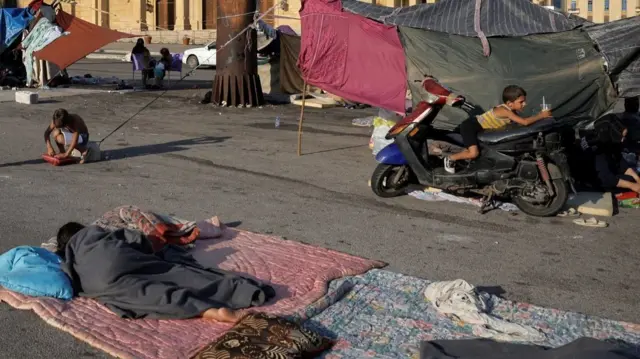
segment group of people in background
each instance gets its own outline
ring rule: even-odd
[[[158,61],[152,57],[149,51],[145,46],[143,39],[138,39],[131,52],[132,60],[134,56],[142,56],[142,82],[144,87],[150,89],[161,89],[164,85],[164,78],[166,75],[166,71],[170,69],[173,61],[173,57],[167,48],[162,48],[160,51],[161,57]],[[154,83],[149,85],[149,79],[154,79]]]

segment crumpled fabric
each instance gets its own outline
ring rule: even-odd
[[[508,342],[512,341],[521,342],[540,342],[545,340],[545,335],[534,328],[509,322],[492,316],[488,313],[488,306],[484,298],[478,294],[475,287],[462,279],[457,280],[436,282],[429,284],[424,292],[425,298],[434,305],[439,313],[455,317],[462,321],[473,325],[474,335],[495,340]]]
[[[33,53],[37,51],[41,50],[63,35],[63,32],[61,28],[53,24],[50,20],[45,17],[42,17],[27,36],[23,39],[22,44],[24,51],[24,64],[26,69],[27,81],[27,85],[31,85],[33,78],[33,62],[34,60]]]

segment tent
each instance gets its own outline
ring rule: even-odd
[[[21,8],[0,8],[0,54],[15,41],[21,33],[28,25],[33,18],[33,16],[29,9]]]
[[[0,52],[10,45],[14,45],[20,36],[24,54],[24,64],[26,71],[28,85],[35,78],[40,85],[47,83],[47,79],[53,78],[69,66],[105,45],[123,38],[134,37],[132,35],[112,30],[98,26],[77,18],[61,10],[59,6],[53,7],[46,4],[41,0],[33,0],[26,9],[1,9],[0,24]]]
[[[405,112],[404,104],[406,93],[406,73],[403,51],[396,27],[381,24],[373,20],[354,14],[343,11],[339,1],[331,0],[303,0],[300,12],[302,27],[301,47],[298,61],[298,65],[306,82],[330,93],[353,101],[365,103],[399,112]]]
[[[403,99],[388,90],[409,86],[415,103],[426,95],[413,80],[421,80],[425,74],[433,76],[456,92],[464,95],[480,110],[499,104],[502,87],[512,83],[521,84],[529,93],[529,112],[538,111],[543,96],[552,104],[555,115],[582,114],[597,117],[609,109],[618,95],[633,96],[639,93],[640,25],[637,17],[596,26],[577,17],[549,10],[525,0],[444,0],[432,5],[424,4],[395,9],[349,0],[304,0],[300,12],[303,30],[299,64],[306,81],[328,91],[335,87],[341,89],[344,97],[357,95],[362,102],[394,110],[403,108]],[[469,115],[461,111],[447,108],[434,125],[445,128],[455,127]],[[322,78],[328,68],[342,62],[347,74]],[[383,76],[388,87],[384,92],[379,80]],[[368,25],[376,31],[359,31]],[[396,42],[393,35],[400,33],[400,43]]]
[[[124,38],[130,38],[135,36],[95,25],[73,16],[59,9],[55,18],[56,24],[62,28],[65,34],[58,38],[41,50],[34,53],[36,58],[54,63],[61,69],[64,69],[95,51],[108,44]]]

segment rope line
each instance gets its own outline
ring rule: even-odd
[[[199,64],[171,86],[149,102],[139,110],[118,126],[111,132],[104,137],[98,144],[102,144],[105,140],[142,112],[172,89],[179,83],[189,76],[203,64]],[[221,46],[217,48],[216,53],[227,46],[232,42],[241,36],[249,30],[254,28],[255,24],[254,22],[246,27],[241,31]],[[263,20],[261,19],[271,12],[285,0],[282,0],[274,5],[263,14],[256,19],[254,17],[254,21]],[[208,57],[203,63],[205,63],[211,58],[216,55],[215,54]]]

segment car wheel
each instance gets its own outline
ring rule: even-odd
[[[192,68],[194,68],[198,66],[199,64],[198,58],[194,55],[190,55],[187,59],[187,65]]]

